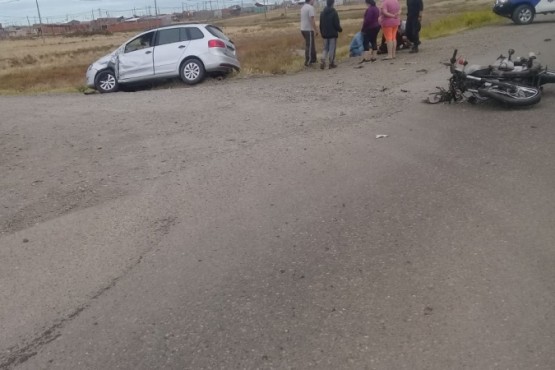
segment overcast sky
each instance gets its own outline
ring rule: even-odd
[[[106,17],[106,12],[110,16],[132,16],[134,8],[137,15],[155,14],[154,8],[155,0],[38,0],[41,17],[43,22],[64,22],[68,20],[88,20],[92,18],[93,11],[95,17],[101,16]],[[28,19],[31,24],[38,23],[38,16],[36,0],[0,0],[0,23],[6,26],[11,24],[28,25]],[[169,13],[181,11],[182,7],[196,10],[197,6],[210,8],[210,2],[203,0],[156,0],[156,3],[160,13]],[[218,3],[220,9],[224,3],[226,7],[235,4],[241,4],[241,0],[212,0],[212,8],[216,8]],[[244,0],[244,4],[255,2]]]

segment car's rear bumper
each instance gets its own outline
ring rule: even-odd
[[[236,57],[225,54],[227,53],[222,53],[217,50],[211,50],[211,51],[199,56],[203,62],[206,72],[226,72],[230,70],[240,70],[241,68],[240,63]]]
[[[221,68],[225,68],[226,69],[240,71],[240,67],[237,63],[237,65],[225,63],[221,63],[220,66]]]

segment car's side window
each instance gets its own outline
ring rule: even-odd
[[[203,39],[204,37],[204,35],[202,31],[196,27],[189,27],[187,28],[189,35],[189,39],[192,40]]]
[[[183,27],[179,29],[180,31],[180,40],[183,41],[189,41],[190,39],[189,35],[187,31],[187,30],[188,29]]]
[[[178,28],[173,28],[171,29],[167,29],[158,31],[157,41],[156,45],[162,45],[179,42],[181,41],[180,33],[180,29]]]
[[[125,53],[127,53],[139,50],[150,47],[152,46],[152,42],[154,34],[154,32],[150,32],[148,33],[140,36],[127,43],[125,47]]]

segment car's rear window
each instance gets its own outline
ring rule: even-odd
[[[191,40],[195,40],[204,38],[204,36],[203,32],[199,29],[195,27],[188,27],[188,30],[190,37]]]
[[[208,25],[207,27],[206,25],[206,29],[214,36],[224,40],[229,41],[229,38],[218,28],[214,26]]]

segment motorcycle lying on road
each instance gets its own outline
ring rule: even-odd
[[[451,75],[448,88],[446,89],[439,87],[437,91],[429,95],[427,102],[431,104],[436,104],[442,102],[458,102],[466,100],[473,104],[489,100],[493,100],[511,106],[527,106],[537,104],[541,99],[541,92],[539,87],[525,85],[512,82],[512,81],[492,76],[490,66],[485,67],[476,65],[468,65],[468,62],[463,58],[457,58],[457,49],[455,49],[449,64]]]
[[[512,57],[515,52],[513,49],[508,49],[508,58],[501,54],[491,67],[491,78],[499,78],[499,79],[529,86],[540,87],[548,83],[555,83],[555,70],[550,70],[546,67],[544,68],[537,60],[536,56],[532,53],[529,54],[528,58],[522,57],[518,57],[513,60]]]

